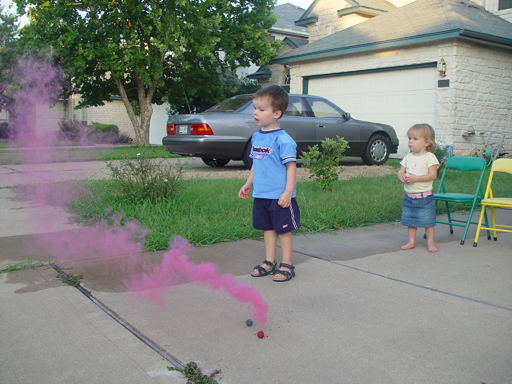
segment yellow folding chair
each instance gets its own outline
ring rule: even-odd
[[[512,198],[502,197],[495,197],[492,190],[492,183],[495,172],[503,172],[512,174],[512,159],[498,159],[493,162],[484,198],[481,201],[482,208],[473,246],[476,247],[481,229],[490,230],[494,231],[493,232],[495,242],[497,239],[497,232],[505,232],[512,233],[512,226],[500,225],[496,224],[495,219],[495,214],[494,209],[497,207],[507,208],[512,209]],[[492,227],[489,227],[487,221],[485,227],[482,226],[482,219],[485,213],[487,207],[490,207],[491,213]]]
[[[436,223],[449,225],[451,234],[453,234],[453,226],[456,226],[465,228],[463,234],[460,244],[464,244],[470,224],[478,224],[478,221],[471,221],[476,204],[482,200],[484,196],[482,186],[482,182],[486,167],[486,162],[484,158],[470,157],[449,157],[444,168],[437,192],[434,194],[436,201],[444,201],[447,213],[448,221],[444,221],[436,220]],[[464,172],[475,172],[476,187],[473,193],[460,193],[453,190],[453,187],[447,189],[447,182],[445,178],[446,174],[452,170],[456,170]],[[467,220],[454,219],[451,215],[450,210],[449,203],[460,203],[471,204],[469,215]],[[485,214],[486,225],[488,225],[487,215]],[[490,233],[488,230],[488,238],[490,241]]]

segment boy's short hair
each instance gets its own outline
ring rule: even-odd
[[[428,124],[422,123],[424,124],[416,124],[411,127],[407,132],[407,136],[409,136],[411,132],[417,132],[425,138],[429,143],[426,150],[434,154],[437,147],[435,139],[435,132],[433,128],[433,127]]]
[[[276,111],[281,111],[281,115],[279,118],[283,116],[288,106],[289,102],[289,97],[286,91],[282,87],[275,85],[270,86],[259,90],[254,94],[253,99],[269,97],[274,113]]]

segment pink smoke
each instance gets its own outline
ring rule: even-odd
[[[216,265],[210,262],[194,264],[185,253],[193,248],[186,239],[176,236],[170,245],[170,250],[164,254],[161,264],[150,267],[148,272],[125,283],[131,292],[138,293],[138,297],[145,298],[158,303],[162,303],[162,295],[167,291],[167,287],[181,281],[185,281],[189,283],[207,287],[213,291],[222,290],[238,301],[250,304],[254,312],[255,319],[260,323],[262,329],[267,321],[268,304],[262,298],[259,292],[246,283],[238,282],[234,276],[230,274],[220,275]],[[149,291],[148,294],[140,294],[141,291]]]
[[[108,268],[108,260],[115,260],[120,261],[120,271],[129,276],[124,279],[124,283],[130,292],[134,293],[136,297],[162,305],[164,294],[177,284],[188,283],[205,287],[213,291],[223,291],[239,302],[249,304],[255,318],[263,329],[267,321],[268,304],[262,299],[260,292],[246,283],[240,282],[231,274],[220,275],[217,266],[212,262],[193,263],[185,253],[193,248],[186,239],[176,236],[170,244],[170,248],[163,256],[161,263],[157,264],[145,264],[140,256],[142,249],[142,242],[146,233],[133,221],[122,227],[106,228],[102,226],[89,227],[75,231],[71,231],[63,237],[62,234],[51,234],[46,235],[41,245],[54,259],[75,261],[87,259],[92,256],[101,258],[105,263],[105,268]]]
[[[245,283],[238,282],[235,277],[229,274],[220,275],[216,266],[212,263],[193,263],[186,254],[192,247],[184,238],[176,238],[170,245],[170,250],[165,253],[160,264],[145,264],[140,257],[146,233],[136,222],[130,222],[122,227],[115,225],[111,228],[106,225],[88,227],[64,232],[50,232],[55,223],[49,222],[47,212],[43,211],[42,216],[33,220],[39,221],[47,234],[40,246],[41,252],[47,252],[52,259],[71,261],[76,261],[94,258],[102,260],[106,270],[110,261],[121,262],[120,269],[127,277],[124,282],[128,289],[139,297],[158,303],[162,303],[162,295],[169,290],[170,286],[182,283],[197,284],[215,291],[222,290],[241,303],[248,303],[252,307],[256,319],[263,327],[267,320],[268,304],[262,300],[260,293]],[[16,128],[17,135],[16,139],[27,148],[25,152],[28,164],[51,162],[55,151],[53,147],[58,140],[58,120],[49,108],[63,95],[63,73],[57,66],[31,59],[21,60],[13,75],[18,79],[19,89],[14,95],[13,124]],[[30,192],[29,198],[39,203],[56,202],[60,206],[72,200],[77,189],[73,184],[59,185],[56,189],[53,184],[40,184]]]

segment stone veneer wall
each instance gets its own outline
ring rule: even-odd
[[[464,155],[473,155],[477,149],[481,148],[483,141],[478,133],[494,131],[508,134],[503,148],[512,155],[512,54],[510,50],[489,47],[470,42],[461,41],[450,50],[453,56],[445,59],[449,62],[447,79],[451,79],[450,88],[439,88],[437,100],[438,110],[438,116],[437,120],[439,124],[450,128],[456,153]],[[464,140],[462,135],[472,125],[477,135]]]
[[[412,46],[405,49],[359,54],[351,54],[336,58],[298,63],[290,63],[291,81],[291,93],[302,93],[302,82],[304,76],[390,67],[435,62],[443,57],[447,64],[447,75],[444,79],[450,80],[449,88],[437,88],[437,97],[436,140],[444,142],[453,142],[455,155],[472,155],[482,142],[480,136],[464,140],[461,135],[467,130],[469,125],[474,125],[476,133],[490,129],[508,133],[509,137],[505,144],[506,151],[512,154],[512,52],[504,49],[491,48],[464,41],[452,41],[438,45],[426,44]]]

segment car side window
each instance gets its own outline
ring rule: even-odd
[[[288,107],[283,115],[288,116],[307,116],[307,113],[299,97],[290,97]]]
[[[343,117],[341,113],[333,107],[322,100],[308,100],[311,106],[314,116],[320,118],[341,118]]]

